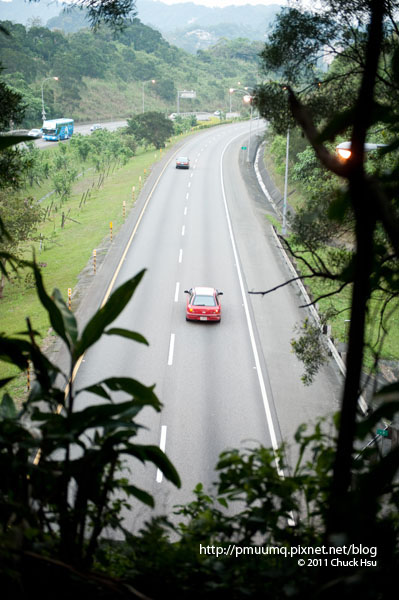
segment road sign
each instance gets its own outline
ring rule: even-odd
[[[193,90],[187,91],[189,90],[183,90],[179,92],[181,98],[188,98],[192,99],[196,98],[196,92]]]
[[[387,429],[381,430],[383,429],[377,429],[377,435],[380,435],[384,437],[388,437],[388,431]]]

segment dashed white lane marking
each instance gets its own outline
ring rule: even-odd
[[[173,363],[174,346],[175,342],[175,335],[176,334],[172,333],[170,339],[169,351],[168,360],[168,366],[171,366]]]
[[[180,249],[179,254],[179,263],[183,262],[182,261],[183,251],[184,250]]]
[[[182,226],[182,231],[181,235],[184,236],[185,232],[185,225]]]
[[[191,187],[191,182],[188,182],[188,187]]]
[[[165,425],[161,426],[161,427],[160,448],[163,452],[165,452],[166,444],[166,439],[167,427],[168,426]],[[161,483],[163,478],[163,474],[161,470],[157,468],[157,472],[156,479],[157,483]]]
[[[178,301],[179,291],[180,283],[178,282],[177,281],[176,286],[174,300],[176,302]]]
[[[187,201],[189,197],[189,193],[187,193],[186,195],[186,199]]]
[[[184,209],[184,215],[187,215],[187,205]]]

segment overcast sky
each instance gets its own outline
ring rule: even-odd
[[[210,7],[224,7],[234,5],[243,5],[250,4],[255,5],[260,4],[265,5],[276,4],[284,6],[287,5],[286,0],[159,0],[164,3],[169,4],[176,4],[184,2],[191,2],[202,5]]]

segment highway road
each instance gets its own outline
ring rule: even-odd
[[[104,128],[113,131],[119,128],[127,125],[127,121],[113,121],[115,122],[100,123]],[[83,135],[88,135],[91,133],[90,128],[93,124],[85,124],[81,125],[75,124],[74,127],[74,134],[79,133]],[[57,142],[48,141],[41,139],[34,140],[36,146],[41,149],[49,148]]]
[[[306,389],[301,382],[302,367],[291,351],[290,340],[293,336],[293,325],[305,317],[296,288],[291,285],[265,297],[248,295],[248,290],[263,290],[287,280],[290,276],[264,215],[267,208],[247,190],[246,173],[248,169],[242,147],[248,140],[248,122],[210,129],[188,139],[165,166],[118,276],[117,286],[144,268],[148,270],[133,298],[115,324],[140,332],[150,343],[149,347],[112,336],[99,341],[85,356],[76,378],[75,390],[109,376],[131,376],[148,385],[156,384],[155,390],[163,405],[161,414],[147,408],[138,421],[149,428],[139,434],[138,442],[161,445],[178,470],[183,483],[181,491],[170,485],[152,465],[144,467],[132,461],[133,483],[153,494],[157,503],[157,513],[171,514],[173,505],[192,499],[191,490],[201,481],[207,490],[215,479],[215,467],[220,451],[230,447],[248,447],[257,444],[276,446],[284,439],[290,441],[299,424],[333,412],[338,408],[340,381],[333,364],[326,366],[312,387]],[[213,286],[223,290],[221,323],[198,323],[185,321],[185,289],[198,285]],[[149,513],[140,503],[135,503],[133,511],[126,513],[126,526],[135,531]],[[174,160],[176,154],[190,156],[190,170],[176,170]],[[79,407],[93,402],[93,395],[80,394]]]

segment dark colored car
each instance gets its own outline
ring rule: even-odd
[[[176,168],[182,168],[189,169],[190,163],[189,158],[187,157],[178,157],[176,160]]]

